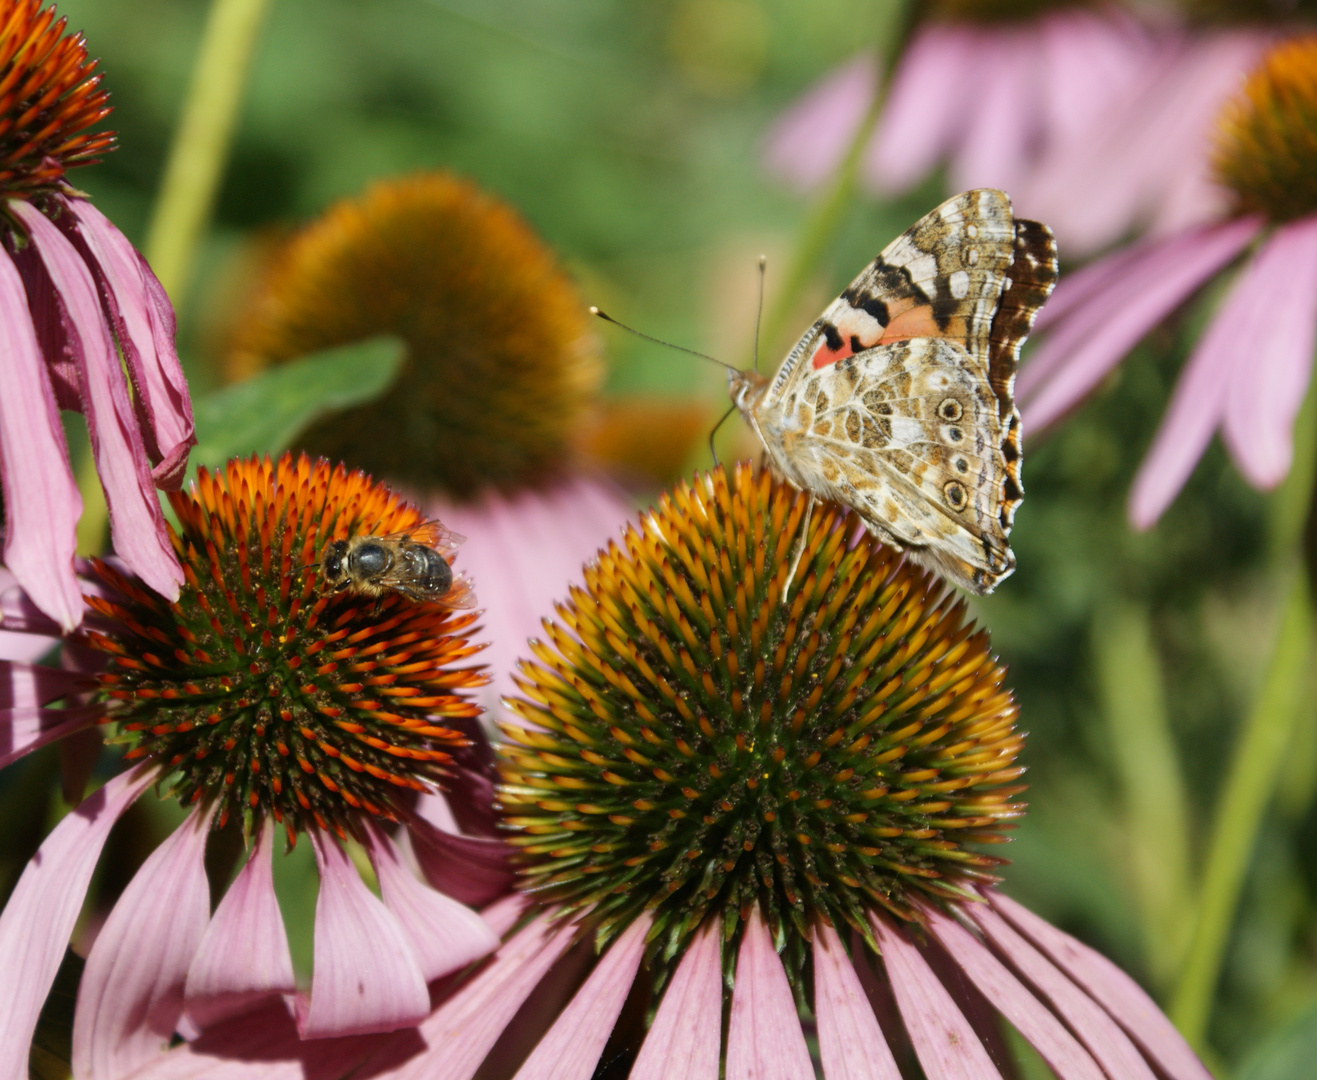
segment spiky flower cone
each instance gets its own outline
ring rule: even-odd
[[[525,699],[511,704],[527,723],[503,727],[501,807],[522,861],[523,886],[544,903],[590,912],[608,938],[646,910],[653,920],[650,951],[662,967],[703,923],[718,916],[730,942],[758,902],[775,935],[785,935],[788,969],[798,973],[817,918],[870,935],[867,913],[877,907],[911,919],[913,898],[962,898],[965,884],[989,879],[998,859],[974,848],[1002,841],[1004,825],[1021,813],[1015,703],[983,633],[967,620],[963,601],[864,532],[856,518],[824,503],[815,506],[796,578],[783,595],[808,498],[744,465],[678,487],[586,569],[585,589],[575,589],[522,670]]]
[[[241,812],[250,829],[269,813],[290,833],[313,826],[351,833],[360,815],[394,818],[400,795],[440,785],[453,750],[467,742],[463,726],[480,711],[465,693],[486,680],[466,663],[478,649],[465,639],[476,615],[390,595],[381,599],[326,592],[318,570],[323,551],[334,539],[399,532],[423,523],[420,511],[368,476],[301,456],[235,461],[213,476],[201,468],[192,492],[169,495],[180,527],[169,532],[186,577],[178,602],[169,604],[104,562],[95,566],[109,593],[87,601],[103,617],[88,634],[90,643],[110,657],[100,682],[109,703],[107,715],[133,744],[127,757],[157,760],[182,802],[213,804],[218,824]]]

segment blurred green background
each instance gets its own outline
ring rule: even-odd
[[[811,205],[771,182],[761,164],[762,143],[775,115],[836,64],[884,39],[898,4],[847,0],[273,0],[214,218],[186,292],[179,342],[195,394],[215,387],[226,326],[258,247],[377,178],[435,166],[463,173],[516,206],[565,261],[586,299],[653,334],[743,364],[754,336],[758,254],[767,252],[769,305]],[[1302,526],[1285,507],[1306,504],[1307,491],[1251,492],[1215,445],[1167,516],[1150,534],[1134,535],[1122,513],[1131,478],[1154,432],[1202,311],[1193,310],[1182,328],[1145,343],[1093,401],[1046,440],[1027,443],[1026,498],[1012,538],[1020,568],[995,596],[973,604],[1006,663],[1021,704],[1032,809],[1009,852],[1007,891],[1114,958],[1166,1003],[1183,953],[1207,833],[1238,729],[1254,698],[1278,630],[1278,537]],[[1317,696],[1312,687],[1253,858],[1209,1029],[1222,1074],[1296,1078],[1267,1041],[1314,1039],[1310,1014],[1317,995]],[[121,147],[101,165],[70,176],[140,245],[207,12],[201,0],[64,0],[58,7],[101,59]],[[799,308],[798,332],[883,244],[946,194],[935,176],[922,189],[889,204],[857,198]],[[712,365],[606,331],[610,393],[704,396],[712,412],[725,401],[724,375]],[[7,893],[44,831],[30,817],[34,804],[59,814],[53,748],[0,773],[0,893]],[[102,903],[115,895],[178,811],[146,801],[119,828],[97,878]],[[315,873],[307,850],[280,868],[299,964],[308,964]],[[764,342],[771,362],[791,341]]]

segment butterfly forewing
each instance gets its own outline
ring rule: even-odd
[[[1021,497],[1019,423],[1013,399],[1013,382],[1019,347],[1056,278],[1055,245],[1046,226],[1015,219],[1005,193],[986,189],[963,193],[934,210],[894,241],[857,277],[795,346],[774,378],[745,410],[777,469],[803,489],[854,506],[871,528],[970,591],[987,593],[1015,567],[1007,538]]]

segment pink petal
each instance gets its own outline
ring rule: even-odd
[[[696,932],[664,993],[653,1022],[629,1075],[629,1080],[718,1080],[720,1075],[721,1023],[723,996],[720,958],[721,920],[714,918]]]
[[[1057,965],[1100,1003],[1172,1080],[1210,1080],[1210,1075],[1180,1034],[1143,989],[1106,957],[1054,927],[1018,903],[994,890],[988,894],[989,902],[1019,930],[1046,952]]]
[[[992,77],[985,80],[966,108],[967,127],[963,140],[952,156],[948,179],[952,190],[966,190],[978,187],[1013,189],[1029,168],[1031,146],[1039,140],[1041,90],[1036,35],[1026,30],[1019,31],[1003,28],[991,33],[993,55]]]
[[[491,493],[475,503],[456,505],[437,503],[431,508],[438,518],[468,539],[458,552],[457,565],[479,582],[479,597],[484,609],[484,634],[491,643],[483,658],[489,666],[493,681],[486,693],[486,702],[495,716],[501,712],[500,699],[516,690],[512,678],[517,659],[528,654],[525,641],[540,631],[540,619],[553,610],[552,603],[566,597],[569,583],[581,582],[583,564],[620,532],[620,527],[633,516],[625,495],[604,481],[579,476],[548,490],[527,490],[512,497]]]
[[[43,355],[34,330],[22,279],[9,256],[0,253],[0,357],[4,357],[4,391],[0,396],[0,480],[3,484],[5,519],[4,562],[38,607],[58,622],[66,634],[81,621],[84,605],[73,568],[77,524],[83,505],[71,472],[62,424]]]
[[[1127,266],[1124,277],[1090,298],[1084,306],[1075,310],[1062,326],[1056,328],[1034,354],[1029,364],[1052,369],[1050,380],[1034,389],[1037,380],[1022,373],[1023,421],[1027,431],[1035,432],[1053,423],[1087,396],[1143,336],[1247,245],[1261,227],[1257,218],[1246,218],[1180,237],[1147,252],[1147,258]]]
[[[774,125],[768,136],[765,155],[769,168],[780,177],[804,189],[814,188],[830,177],[840,163],[868,110],[877,86],[877,66],[873,56],[866,52],[845,63],[808,90]]]
[[[1224,439],[1243,475],[1256,487],[1266,489],[1277,485],[1289,471],[1293,453],[1292,433],[1297,413],[1304,399],[1311,375],[1317,326],[1317,217],[1311,217],[1282,226],[1261,248],[1243,272],[1238,288],[1241,308],[1247,311],[1245,294],[1258,315],[1253,324],[1255,336],[1245,336],[1242,327],[1235,327],[1236,356],[1225,407]]]
[[[1090,1055],[1058,1019],[976,938],[957,922],[938,910],[928,906],[923,909],[929,930],[974,985],[1040,1054],[1060,1080],[1106,1080],[1102,1071]]]
[[[77,361],[84,409],[97,468],[108,501],[114,550],[147,585],[171,601],[176,599],[184,576],[171,547],[147,464],[146,454],[113,341],[104,322],[91,272],[66,237],[31,204],[15,200],[9,207],[29,232],[35,248],[69,317],[68,340]]]
[[[514,875],[509,862],[510,848],[502,839],[458,835],[441,830],[419,816],[407,818],[408,834],[417,863],[427,881],[435,888],[468,905],[479,906],[488,903],[507,892],[512,886]]]
[[[460,969],[494,951],[499,946],[499,938],[476,912],[417,879],[403,863],[395,844],[369,822],[365,829],[366,846],[378,879],[384,903],[395,916],[412,942],[412,949],[426,983]]]
[[[389,1080],[469,1080],[539,982],[572,943],[575,931],[571,924],[552,923],[542,914],[501,947],[492,960],[472,979],[439,1006],[417,1029],[426,1049],[417,1055],[414,1041],[401,1032],[363,1066],[361,1076],[388,1075]]]
[[[727,1080],[794,1080],[811,1075],[812,1066],[796,1006],[785,971],[774,947],[757,905],[752,909],[739,950],[729,1024],[725,1074]]]
[[[900,1073],[858,976],[834,927],[821,923],[817,926],[813,950],[815,978],[815,1013],[817,1018],[820,1055],[826,1080],[901,1080]]]
[[[86,243],[89,264],[97,276],[131,375],[141,430],[152,460],[159,462],[152,474],[160,487],[175,489],[181,486],[189,449],[196,441],[187,384],[174,345],[172,333],[159,334],[158,292],[148,289],[146,278],[154,276],[126,237],[86,199],[69,198],[62,201],[79,223],[75,234]]]
[[[296,987],[286,931],[274,891],[271,854],[273,845],[273,823],[268,817],[256,837],[248,860],[219,903],[187,973],[185,994],[188,1017],[199,1027],[207,1028],[226,1018],[248,1011],[254,1004],[272,995],[295,992]]]
[[[863,167],[864,180],[880,191],[904,191],[928,173],[958,140],[966,125],[966,108],[980,88],[980,76],[985,64],[994,62],[985,34],[961,25],[925,24],[906,48],[893,76],[875,135],[866,152]]]
[[[26,867],[0,917],[0,988],[0,1080],[27,1080],[28,1053],[39,1014],[63,957],[107,834],[122,813],[158,777],[154,768],[143,767],[113,778],[58,824]]]
[[[39,748],[96,725],[104,718],[104,712],[98,705],[78,708],[62,709],[0,708],[0,768]]]
[[[516,1074],[515,1080],[590,1080],[628,995],[644,953],[645,936],[651,924],[649,916],[641,916],[634,921],[612,945],[597,964],[587,980],[560,1015]]]
[[[81,674],[50,667],[0,660],[0,707],[19,709],[36,709],[73,693],[91,688],[94,684]]]
[[[90,950],[79,988],[72,1038],[72,1063],[75,1080],[116,1080],[129,1074],[167,1047],[183,1009],[183,993],[187,972],[207,927],[210,914],[209,889],[204,866],[204,854],[210,816],[196,809],[146,860],[116,903]]]
[[[1000,1080],[1000,1075],[974,1030],[916,948],[882,916],[874,913],[869,918],[881,949],[890,984],[905,1026],[928,1080]]]
[[[332,838],[314,830],[310,833],[321,878],[314,932],[314,964],[310,1006],[300,1025],[304,1039],[387,1031],[416,1025],[429,1013],[429,994],[410,938],[392,912],[365,886],[343,848]]]
[[[1104,1010],[1013,929],[988,904],[973,904],[964,908],[999,952],[1050,1001],[1055,1012],[1062,1016],[1110,1077],[1118,1077],[1122,1080],[1154,1080],[1154,1074],[1129,1038]]]

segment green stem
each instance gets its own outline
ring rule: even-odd
[[[793,317],[801,294],[813,278],[826,251],[830,249],[846,212],[851,205],[858,182],[859,169],[873,129],[880,114],[897,60],[912,28],[917,5],[908,5],[893,33],[881,59],[880,80],[869,106],[828,188],[810,212],[786,272],[785,281],[764,320],[761,339],[770,345],[780,337],[788,320]]]
[[[1258,833],[1293,738],[1312,658],[1312,614],[1307,573],[1300,564],[1291,575],[1279,636],[1259,695],[1241,733],[1218,806],[1204,872],[1198,918],[1190,940],[1187,958],[1171,1003],[1170,1015],[1190,1043],[1202,1045],[1229,936]]]
[[[270,0],[213,0],[187,96],[175,135],[145,245],[145,255],[178,310],[184,297],[198,242],[210,217],[231,140],[257,37]]]

